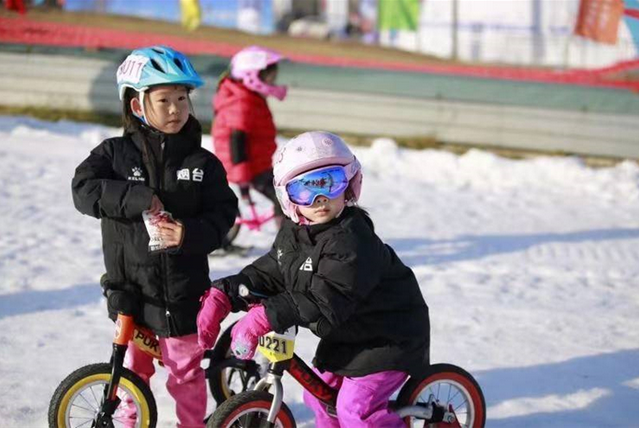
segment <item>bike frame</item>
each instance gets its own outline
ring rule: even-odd
[[[283,388],[281,379],[285,371],[289,373],[302,387],[320,401],[326,408],[327,414],[333,417],[337,417],[336,404],[339,390],[330,386],[318,375],[295,353],[290,360],[273,363],[270,363],[267,375],[258,382],[253,390],[260,391],[268,391],[272,385],[275,389],[274,398],[267,419],[270,427],[274,427],[277,415],[283,402]],[[455,421],[454,414],[444,409],[437,409],[432,405],[433,401],[430,397],[427,403],[397,408],[393,410],[402,418],[409,416],[417,417],[428,421],[437,416],[439,420],[449,423]]]
[[[328,413],[336,417],[336,407],[337,397],[339,390],[330,386],[300,358],[295,354],[290,361],[286,370],[302,387],[325,405]]]
[[[331,387],[323,380],[296,354],[289,360],[283,361],[270,364],[266,377],[262,378],[253,389],[259,391],[267,391],[272,386],[275,388],[274,397],[267,419],[271,427],[274,427],[276,417],[281,407],[283,400],[283,389],[281,378],[286,370],[301,386],[324,404],[329,415],[336,416],[336,405],[338,390]]]
[[[327,414],[333,417],[337,417],[336,407],[339,390],[330,386],[301,359],[298,355],[294,353],[295,341],[298,331],[298,327],[292,327],[283,333],[272,332],[259,338],[258,348],[270,362],[266,376],[258,381],[253,390],[268,392],[272,386],[275,390],[267,418],[268,427],[274,427],[283,402],[283,387],[281,379],[286,370],[304,389],[320,401],[325,407]],[[435,395],[431,394],[426,402],[421,402],[399,408],[391,401],[390,406],[402,419],[406,417],[416,417],[433,423],[433,417],[438,422],[442,422],[453,428],[456,422],[459,427],[453,408],[448,410],[435,403]],[[245,286],[239,290],[239,294],[245,299],[259,302],[260,298]],[[218,365],[225,365],[237,359],[229,358]]]
[[[119,313],[116,321],[115,336],[113,343],[113,349],[110,361],[112,368],[111,378],[105,389],[101,409],[97,416],[95,423],[97,427],[112,427],[112,416],[119,405],[121,401],[117,396],[117,392],[124,365],[123,364],[129,342],[133,341],[138,348],[158,360],[162,366],[162,358],[159,343],[156,337],[150,330],[136,325],[132,316]]]

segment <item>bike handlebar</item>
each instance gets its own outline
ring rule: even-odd
[[[133,316],[138,315],[140,304],[136,296],[131,293],[119,290],[107,289],[105,292],[108,308],[112,310],[116,313]]]
[[[309,324],[309,328],[314,334],[320,338],[324,338],[328,336],[332,330],[332,326],[325,317],[321,316],[317,321]]]
[[[323,338],[329,335],[333,327],[325,317],[321,316],[317,321],[309,323],[308,327],[317,337]],[[268,298],[268,296],[251,291],[246,285],[242,284],[238,288],[239,295],[249,304],[259,304],[263,299]]]

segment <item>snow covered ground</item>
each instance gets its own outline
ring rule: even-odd
[[[472,372],[484,389],[488,407],[487,426],[501,427],[637,426],[639,419],[639,170],[636,164],[627,162],[608,169],[590,169],[575,158],[540,158],[523,161],[506,160],[479,150],[460,156],[438,151],[412,151],[397,148],[392,141],[379,139],[372,148],[355,148],[364,166],[365,179],[361,204],[371,212],[379,233],[415,271],[432,314],[433,362],[452,362]],[[81,123],[51,123],[25,118],[0,117],[0,402],[0,427],[45,427],[48,402],[57,384],[72,370],[89,363],[108,361],[113,332],[97,282],[103,270],[99,222],[76,212],[71,201],[70,182],[76,165],[104,138],[119,134],[119,130]],[[234,273],[268,248],[274,235],[272,227],[259,233],[242,233],[239,242],[256,247],[250,257],[211,258],[212,278]],[[175,425],[173,402],[164,389],[165,373],[161,369],[152,385],[159,403],[159,426]],[[287,399],[300,425],[312,426],[312,419],[301,403],[301,391],[289,378],[285,386]],[[300,355],[311,358],[316,340],[304,333],[298,341]]]

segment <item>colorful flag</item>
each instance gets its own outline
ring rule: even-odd
[[[639,53],[639,0],[625,0],[625,19],[624,21],[633,39],[635,46],[637,52]]]
[[[379,30],[402,30],[417,31],[419,24],[420,0],[379,0],[378,9],[378,26]]]
[[[624,13],[624,0],[581,0],[577,22],[574,33],[578,35],[601,43],[616,44],[618,37],[618,32],[619,24]]]
[[[181,23],[187,30],[192,31],[198,28],[200,24],[201,20],[201,11],[199,3],[199,0],[180,0],[181,16]]]

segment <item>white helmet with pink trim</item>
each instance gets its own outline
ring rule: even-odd
[[[259,76],[260,71],[264,70],[268,67],[285,59],[282,55],[272,50],[258,46],[250,46],[243,49],[234,55],[231,61],[230,73],[232,78],[242,81],[246,87],[265,96],[271,95],[280,100],[285,99],[287,92],[287,86],[279,85],[270,85],[262,81]]]
[[[274,185],[279,202],[285,215],[298,224],[299,218],[295,204],[290,201],[285,187],[292,179],[301,174],[322,167],[336,165],[344,166],[349,183],[349,187],[347,191],[347,204],[355,204],[360,197],[362,180],[361,165],[344,141],[338,136],[329,132],[313,131],[298,135],[279,148],[275,155],[273,168],[274,180]]]

